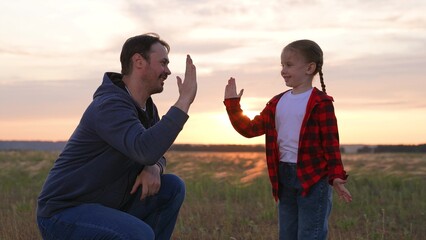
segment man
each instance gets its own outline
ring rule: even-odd
[[[109,72],[105,73],[101,86],[96,90],[93,100],[84,113],[79,124],[48,175],[38,199],[37,220],[40,231],[44,239],[170,239],[185,195],[185,186],[181,179],[171,174],[163,174],[167,162],[163,156],[172,144],[188,118],[188,111],[195,97],[197,89],[196,69],[189,55],[186,60],[186,70],[184,80],[177,76],[179,96],[177,101],[160,120],[155,106],[150,95],[162,92],[164,82],[171,73],[168,67],[170,46],[156,34],[145,34],[130,38],[124,43],[120,58],[123,74]]]

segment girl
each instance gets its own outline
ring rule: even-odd
[[[253,137],[266,134],[266,155],[268,170],[274,198],[279,201],[279,233],[280,239],[326,239],[328,228],[328,219],[332,204],[332,185],[341,199],[347,202],[352,200],[351,194],[345,187],[347,176],[343,168],[339,147],[337,121],[334,113],[333,98],[327,95],[323,78],[322,68],[323,64],[323,53],[321,49],[315,42],[308,40],[299,40],[286,45],[281,54],[281,75],[284,79],[286,85],[292,89],[273,97],[259,115],[252,120],[244,115],[239,103],[243,92],[243,88],[237,95],[235,79],[230,78],[225,89],[225,98],[224,103],[231,122],[235,130],[245,137]],[[313,77],[319,72],[322,91],[312,86]]]

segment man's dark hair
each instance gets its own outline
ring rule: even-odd
[[[166,48],[169,53],[170,51],[170,47],[167,42],[163,41],[158,34],[154,33],[148,33],[136,36],[127,39],[123,45],[120,57],[121,67],[121,73],[124,75],[130,74],[132,70],[132,61],[131,59],[134,54],[139,53],[142,57],[148,61],[150,60],[149,58],[151,46],[156,43],[160,43]]]

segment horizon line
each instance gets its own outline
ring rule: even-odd
[[[401,143],[387,144],[379,143],[381,144],[361,143],[340,143],[340,145],[353,146],[369,146],[390,145],[392,146],[397,145],[426,145],[426,142],[422,143],[414,143],[416,144],[410,143]],[[260,143],[246,144],[226,143],[173,143],[173,145],[230,145],[251,146],[260,146],[265,145],[264,143],[258,144]],[[6,140],[0,139],[0,142],[44,142],[48,143],[49,142],[53,143],[68,142],[68,140]]]

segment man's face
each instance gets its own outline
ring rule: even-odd
[[[169,61],[168,57],[168,53],[165,47],[160,43],[156,43],[151,46],[151,51],[146,65],[144,69],[144,74],[143,72],[142,80],[146,89],[150,95],[153,94],[162,92],[163,88],[164,82],[171,73],[168,67]]]

